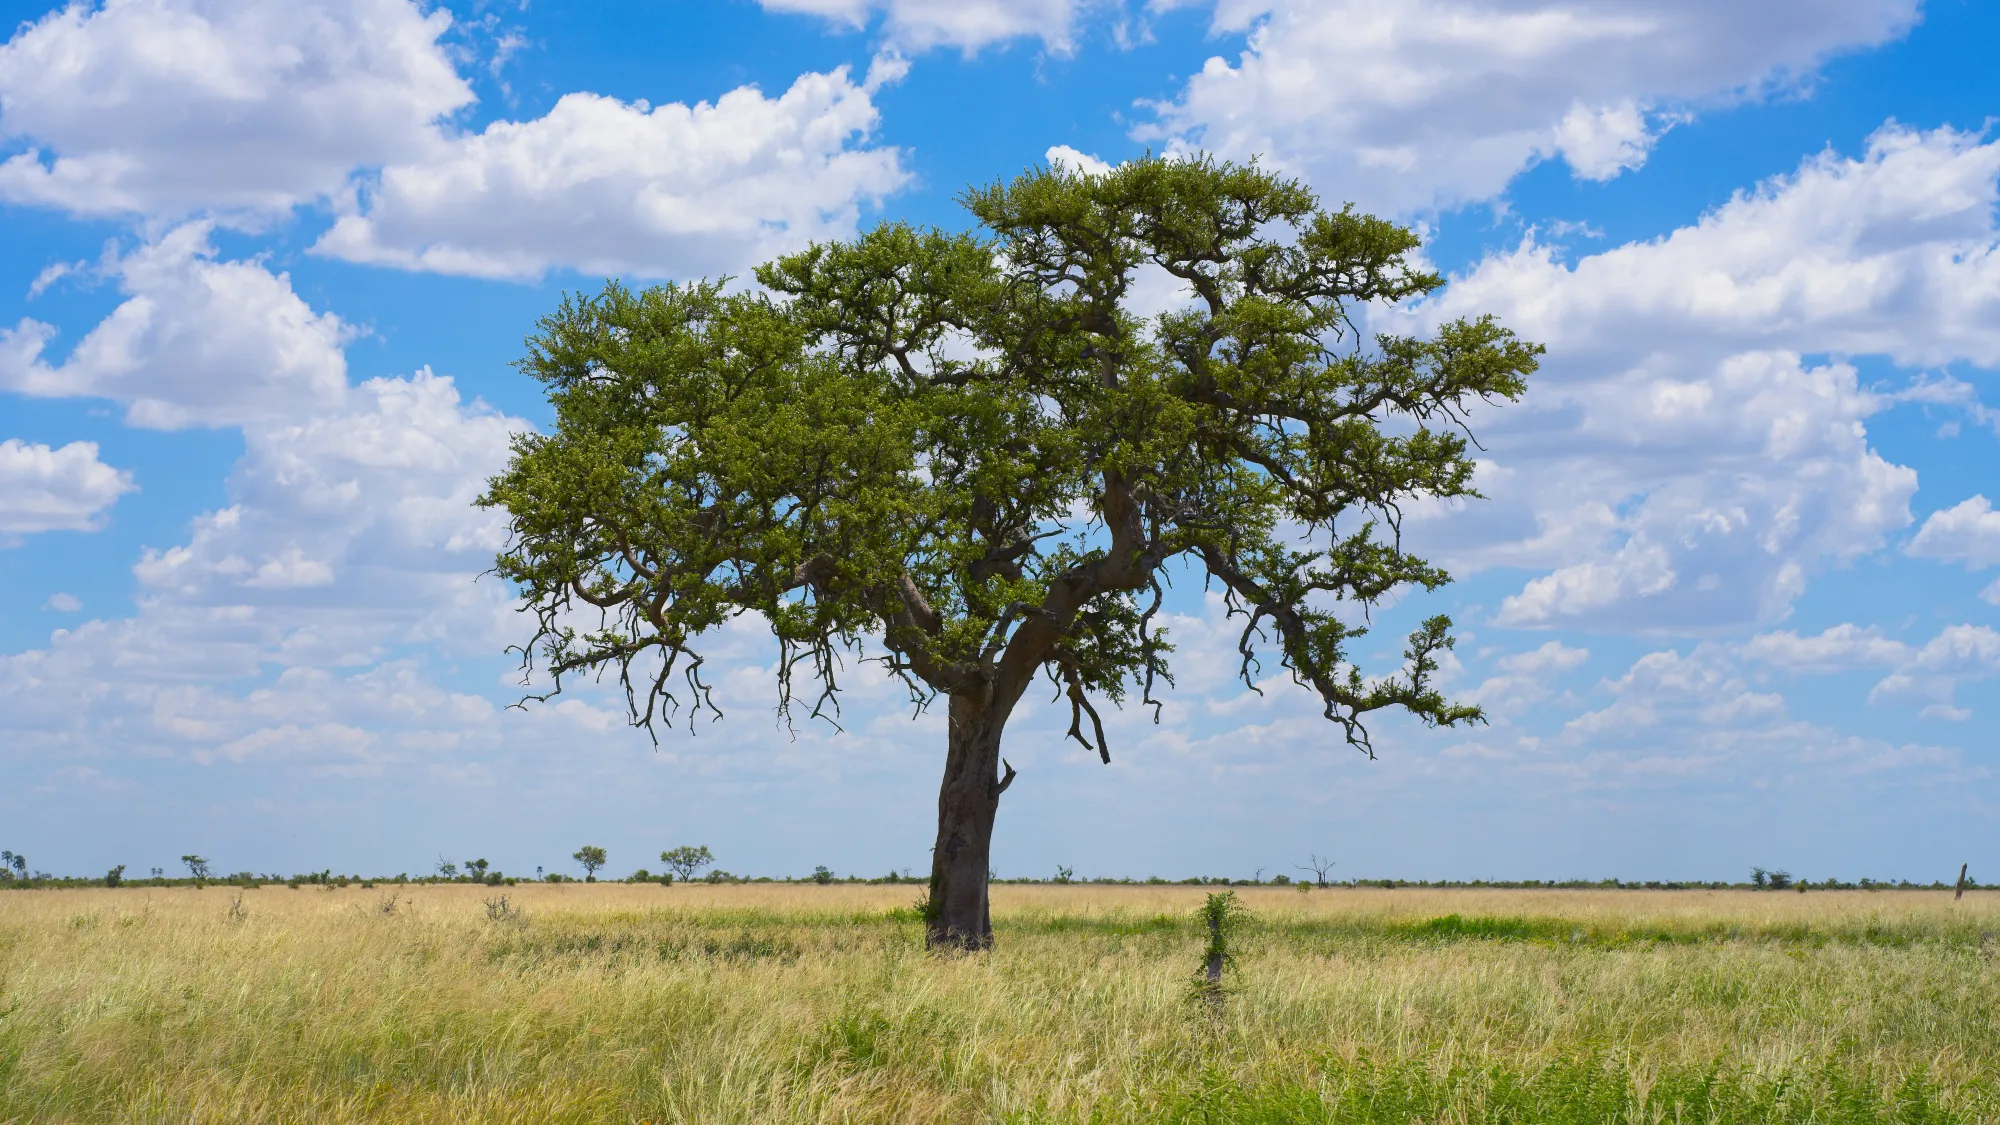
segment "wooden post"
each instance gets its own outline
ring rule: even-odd
[[[1969,862],[1962,864],[1958,878],[1954,898],[1955,901],[1962,899],[1966,885],[1967,873],[1969,866]]]

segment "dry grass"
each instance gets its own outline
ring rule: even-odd
[[[1188,997],[1202,940],[1188,918],[1203,894],[1191,888],[1001,887],[994,892],[999,949],[974,958],[925,955],[907,887],[597,885],[248,890],[235,920],[229,887],[0,893],[0,1121],[596,1122],[2000,1120],[2000,980],[1993,959],[2000,895],[1914,892],[1253,891],[1227,1008],[1218,1019]],[[493,921],[484,902],[504,892],[519,918]]]

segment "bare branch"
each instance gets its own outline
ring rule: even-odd
[[[1013,782],[1018,773],[1004,757],[1001,759],[1004,769],[1004,776],[997,781],[992,791],[992,796],[997,799]]]
[[[1072,722],[1067,733],[1087,749],[1096,749],[1103,763],[1109,765],[1111,760],[1100,716],[1089,700],[1075,669],[1066,663],[1061,668],[1068,686],[1066,691],[1072,707]],[[1094,747],[1083,735],[1080,729],[1081,719],[1087,714],[1091,722],[1096,743]]]

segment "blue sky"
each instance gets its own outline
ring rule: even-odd
[[[1110,768],[1060,737],[1068,716],[1038,703],[1010,725],[1008,755],[1023,771],[1002,806],[995,860],[1002,875],[1268,874],[1331,853],[1347,878],[1740,878],[1754,863],[1816,877],[1933,878],[2000,869],[1994,673],[2000,670],[2000,533],[1993,372],[2000,362],[1999,10],[1967,0],[1494,0],[1125,2],[1109,0],[771,0],[705,4],[137,0],[65,8],[8,3],[0,83],[0,841],[52,872],[159,866],[195,850],[225,869],[423,871],[442,857],[562,870],[580,843],[605,845],[621,872],[678,843],[706,843],[738,873],[925,868],[943,730],[861,673],[841,732],[776,724],[768,648],[748,622],[711,639],[728,719],[650,743],[595,691],[524,710],[506,649],[527,631],[487,566],[503,530],[469,505],[517,432],[547,423],[535,386],[509,369],[536,317],[612,275],[638,282],[745,273],[767,256],[890,218],[962,228],[957,192],[1050,160],[1118,162],[1149,150],[1260,158],[1339,200],[1419,225],[1451,286],[1419,306],[1370,314],[1403,327],[1489,310],[1550,351],[1525,402],[1478,417],[1484,503],[1414,513],[1408,532],[1459,581],[1384,609],[1361,665],[1386,672],[1410,620],[1443,609],[1462,629],[1450,688],[1490,709],[1490,726],[1444,733],[1383,721],[1373,763],[1346,749],[1300,693],[1275,678],[1260,697],[1232,681],[1234,635],[1189,575],[1171,599],[1181,684],[1161,722],[1118,716]]]

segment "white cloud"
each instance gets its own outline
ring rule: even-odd
[[[1879,629],[1846,623],[1831,627],[1814,636],[1804,637],[1790,631],[1760,634],[1747,641],[1742,650],[1746,658],[1794,671],[1825,673],[1860,668],[1894,666],[1909,660],[1911,653],[1908,645],[1881,635]]]
[[[14,738],[55,746],[90,746],[116,730],[131,752],[185,754],[206,762],[238,762],[282,754],[317,768],[370,771],[419,753],[414,746],[490,747],[500,735],[494,707],[483,698],[437,687],[407,654],[414,648],[430,661],[493,653],[521,637],[503,584],[477,581],[505,536],[502,521],[471,503],[500,465],[522,423],[461,399],[451,381],[421,371],[408,379],[373,379],[352,388],[342,409],[294,422],[244,424],[245,453],[227,483],[230,505],[197,518],[185,543],[145,552],[133,569],[140,586],[139,611],[129,618],[94,621],[54,637],[47,647],[0,658],[0,709]],[[268,669],[279,670],[274,682],[256,686]]]
[[[1575,616],[1617,604],[1626,599],[1651,597],[1673,589],[1680,575],[1671,567],[1669,553],[1660,545],[1635,539],[1629,540],[1609,559],[1586,561],[1560,568],[1546,576],[1530,581],[1520,593],[1506,597],[1497,619],[1504,624],[1539,623],[1558,616]]]
[[[1079,172],[1094,175],[1101,175],[1112,170],[1112,165],[1093,155],[1086,154],[1068,145],[1051,146],[1046,152],[1045,159],[1051,166],[1062,165]]]
[[[1630,99],[1612,105],[1594,108],[1578,102],[1554,129],[1555,146],[1578,177],[1596,181],[1605,181],[1643,165],[1657,136],[1649,125],[1647,112]]]
[[[88,265],[83,262],[55,262],[40,271],[30,284],[27,295],[32,300],[62,278],[76,274]]]
[[[853,30],[863,29],[879,14],[882,18],[882,34],[892,45],[916,52],[942,46],[959,48],[970,55],[986,45],[1024,37],[1040,38],[1051,51],[1064,55],[1072,50],[1076,20],[1091,0],[758,0],[766,10],[813,15]]]
[[[100,526],[102,513],[122,495],[135,489],[131,473],[105,464],[98,458],[98,446],[93,442],[75,441],[59,448],[11,439],[0,441],[0,546],[18,535],[54,530],[93,530]]]
[[[62,364],[52,366],[41,357],[55,330],[29,319],[10,330],[0,329],[0,388],[49,397],[101,396],[125,403],[128,424],[152,428],[235,424],[339,407],[347,390],[343,345],[353,332],[334,314],[315,312],[292,291],[288,275],[272,273],[256,262],[215,260],[206,221],[187,224],[105,265],[129,297],[86,335]]]
[[[1382,322],[1413,325],[1487,311],[1550,350],[1524,404],[1481,414],[1474,422],[1488,449],[1478,477],[1491,502],[1425,515],[1418,533],[1459,571],[1504,564],[1545,570],[1502,604],[1497,620],[1518,626],[1581,622],[1620,628],[1693,631],[1782,618],[1814,572],[1878,549],[1909,523],[1916,473],[1886,460],[1868,443],[1867,420],[1905,400],[1965,406],[1965,387],[1933,380],[1894,394],[1862,386],[1855,367],[1837,360],[1809,365],[1806,353],[1886,354],[1901,364],[2000,363],[2000,233],[1995,227],[2000,145],[1948,130],[1922,134],[1890,126],[1877,133],[1859,159],[1823,154],[1664,237],[1567,262],[1533,242],[1485,260],[1424,307]]]
[[[1495,661],[1496,674],[1464,694],[1464,701],[1478,705],[1499,717],[1515,715],[1552,695],[1551,681],[1582,666],[1590,656],[1588,650],[1569,646],[1560,641],[1551,640],[1531,651],[1510,654]]]
[[[0,49],[0,137],[33,146],[0,164],[0,200],[58,207],[71,212],[260,223],[299,204],[324,200],[340,215],[316,250],[357,262],[475,276],[525,278],[564,266],[595,272],[674,276],[736,272],[814,239],[851,235],[863,209],[908,182],[899,151],[865,143],[879,116],[870,95],[908,70],[902,57],[885,53],[859,86],[843,70],[802,76],[777,98],[747,86],[700,105],[629,103],[587,92],[571,92],[537,120],[493,122],[476,133],[455,132],[448,119],[475,99],[439,39],[451,26],[450,14],[402,0],[319,0],[276,6],[241,0],[109,0],[101,9],[77,4],[25,26]],[[941,42],[1020,22],[1029,12],[997,4],[988,12],[917,5],[901,42]],[[142,417],[141,425],[181,425],[188,419]],[[25,324],[0,349],[26,347]],[[234,421],[211,410],[194,421]],[[37,292],[61,271],[37,279]]]
[[[44,609],[59,612],[70,613],[79,611],[83,604],[80,599],[66,592],[57,592],[49,597],[44,604]]]
[[[1623,676],[1602,685],[1614,698],[1609,706],[1572,719],[1555,745],[1583,753],[1573,768],[1574,775],[1598,785],[1628,785],[1642,779],[1736,779],[1762,785],[1777,779],[1867,777],[1891,772],[1919,784],[1969,776],[1957,751],[1934,746],[1891,743],[1848,735],[1790,716],[1782,696],[1753,690],[1737,670],[1726,647],[1702,644],[1686,654],[1668,650],[1642,655]]]
[[[1880,408],[1845,364],[1805,368],[1795,353],[1747,353],[1724,360],[1694,380],[1671,359],[1650,359],[1633,369],[1566,386],[1559,383],[1567,357],[1548,364],[1551,386],[1517,418],[1498,418],[1483,429],[1494,462],[1512,471],[1492,476],[1497,512],[1455,513],[1454,549],[1468,562],[1552,566],[1553,570],[1503,601],[1497,620],[1515,626],[1581,619],[1641,628],[1701,628],[1782,617],[1812,570],[1875,549],[1909,520],[1907,504],[1916,487],[1915,472],[1886,462],[1868,446],[1860,421]],[[1505,536],[1480,543],[1478,524]]]
[[[0,164],[0,199],[87,214],[181,215],[203,211],[274,212],[341,191],[352,168],[414,157],[436,144],[436,122],[474,99],[437,40],[451,25],[449,13],[402,0],[295,0],[281,5],[241,0],[107,0],[102,6],[74,3],[23,27],[0,48],[0,139],[25,139],[34,147]]]
[[[1627,737],[1676,717],[1691,718],[1703,726],[1738,728],[1778,721],[1786,709],[1781,696],[1753,691],[1720,651],[1705,646],[1685,655],[1670,649],[1639,657],[1622,677],[1605,685],[1616,697],[1611,706],[1581,715],[1567,724],[1567,734],[1592,738]]]
[[[504,520],[472,504],[525,424],[461,398],[453,382],[429,372],[346,385],[341,322],[304,304],[284,280],[253,263],[214,260],[196,225],[118,260],[111,267],[131,295],[59,368],[17,363],[7,370],[38,394],[111,395],[131,402],[136,420],[188,419],[240,426],[245,450],[226,484],[229,504],[196,518],[184,543],[145,551],[132,569],[141,589],[137,614],[56,633],[47,647],[0,658],[0,711],[12,740],[81,748],[116,741],[137,753],[189,753],[204,761],[246,761],[282,752],[329,770],[372,770],[418,743],[435,747],[454,732],[498,737],[490,703],[429,685],[404,656],[414,647],[437,659],[496,652],[519,638],[505,585],[477,580],[505,539]],[[55,449],[0,443],[0,531],[89,525],[92,513],[131,486],[126,475],[101,465],[90,443]],[[255,686],[261,672],[280,668],[275,684]],[[32,321],[16,335],[38,336]]]
[[[416,161],[392,163],[314,248],[319,253],[371,264],[486,277],[534,277],[552,268],[676,277],[742,272],[757,262],[815,239],[850,236],[862,209],[908,182],[897,149],[861,146],[879,118],[867,83],[855,85],[843,67],[829,74],[806,74],[775,99],[750,86],[733,90],[712,103],[649,106],[586,93],[569,93],[539,120],[495,122],[476,134],[450,139]]]
[[[1924,670],[1963,675],[1988,673],[2000,669],[2000,633],[1988,626],[1960,625],[1948,626],[1916,653],[1915,665]]]
[[[1507,655],[1496,662],[1496,668],[1513,675],[1544,676],[1573,671],[1588,660],[1589,650],[1569,646],[1560,641],[1551,640],[1531,651]]]
[[[1971,570],[1980,570],[2000,563],[2000,514],[1983,495],[1976,495],[1951,508],[1935,512],[1928,517],[1905,550],[1912,556],[1962,562]]]
[[[1368,209],[1402,211],[1492,198],[1524,167],[1560,153],[1579,177],[1603,180],[1642,163],[1659,134],[1694,108],[1733,101],[1796,82],[1835,52],[1886,43],[1915,22],[1916,0],[1779,0],[1751,5],[1729,0],[1563,0],[1503,4],[1489,0],[1423,0],[1387,5],[1357,0],[1226,0],[1216,8],[1217,31],[1248,31],[1247,45],[1235,62],[1212,57],[1139,136],[1240,159],[1259,154]]]
[[[488,476],[505,464],[510,437],[522,423],[461,400],[452,381],[423,371],[408,379],[373,379],[352,389],[349,409],[292,422],[244,427],[245,453],[228,483],[232,504],[198,519],[189,542],[166,550],[149,550],[134,568],[142,586],[179,603],[207,606],[287,606],[325,616],[314,628],[318,640],[296,632],[284,642],[294,649],[345,650],[361,642],[326,638],[357,637],[383,629],[382,613],[419,620],[460,610],[471,580],[505,539],[497,516],[471,506]],[[469,644],[487,632],[483,621],[465,622]]]
[[[2000,144],[1946,128],[1924,134],[1892,125],[1876,131],[1859,159],[1827,152],[1806,160],[1794,174],[1774,178],[1661,239],[1629,244],[1565,265],[1552,248],[1531,243],[1483,262],[1471,275],[1457,280],[1442,304],[1458,309],[1502,305],[1514,327],[1562,355],[1587,356],[1594,362],[1663,353],[1707,359],[1750,350],[1883,354],[1911,366],[1965,360],[2000,366],[2000,245],[1994,210],[2000,198]]]
[[[1795,672],[1821,674],[1877,668],[1891,669],[1868,694],[1870,703],[1931,702],[1922,717],[1963,717],[1951,703],[1959,683],[1987,678],[2000,670],[2000,633],[1989,627],[1963,624],[1948,626],[1919,648],[1881,635],[1878,629],[1841,623],[1809,638],[1788,631],[1758,635],[1742,646],[1743,658]]]

